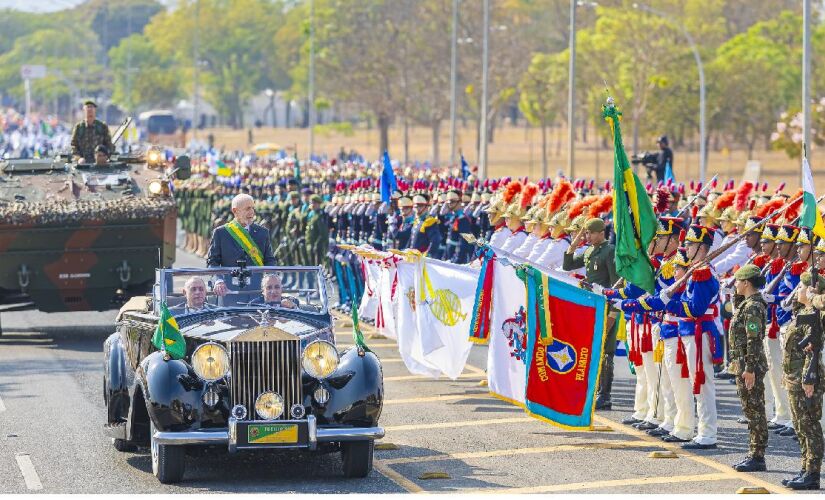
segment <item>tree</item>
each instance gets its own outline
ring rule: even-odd
[[[153,16],[163,10],[163,6],[155,0],[94,0],[85,3],[82,7],[87,13],[86,17],[91,17],[91,28],[98,36],[100,44],[105,55],[125,38],[143,31],[144,26],[148,23]]]
[[[534,54],[529,67],[522,77],[519,87],[519,108],[531,125],[541,126],[542,144],[542,177],[548,177],[547,149],[547,128],[556,120],[557,116],[566,104],[566,93],[561,91],[566,85],[568,73],[567,68],[569,57],[567,51],[554,54]]]
[[[175,65],[170,55],[157,50],[147,38],[138,33],[122,40],[119,45],[110,50],[109,57],[114,80],[112,99],[114,103],[128,110],[134,110],[140,106],[160,107],[171,106],[180,94],[181,86],[181,72]]]

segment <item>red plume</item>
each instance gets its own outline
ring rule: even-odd
[[[777,194],[781,193],[784,189],[786,185],[786,182],[781,182],[780,184],[775,191],[775,194]]]
[[[670,192],[666,187],[662,187],[657,190],[655,197],[655,205],[654,209],[657,214],[664,212],[667,208],[669,204],[670,200]]]
[[[507,184],[505,188],[503,196],[503,200],[506,204],[510,204],[514,198],[522,189],[522,185],[520,181],[515,180]]]
[[[744,210],[748,200],[754,188],[754,184],[751,182],[744,182],[736,191],[734,202],[734,206],[737,211],[741,211]]]
[[[766,182],[764,182],[762,186],[761,191],[764,192],[767,190],[768,186],[767,180]]]
[[[785,200],[780,198],[778,199],[771,200],[764,204],[759,207],[756,212],[755,216],[762,218],[781,207],[785,204]]]
[[[523,189],[521,195],[520,204],[521,210],[526,210],[531,203],[536,194],[538,193],[539,189],[537,185],[533,183],[528,183]]]
[[[590,205],[588,213],[589,217],[598,217],[608,212],[612,209],[613,201],[613,197],[610,193],[602,196],[596,201]]]
[[[562,180],[558,183],[557,183],[549,197],[549,201],[547,207],[548,212],[554,213],[560,209],[567,202],[575,198],[575,193],[572,184],[566,180]]]
[[[584,212],[584,209],[597,200],[600,197],[597,195],[592,195],[584,198],[573,203],[568,214],[571,220],[580,215]]]
[[[699,208],[697,205],[693,205],[692,209],[691,210],[691,216],[694,221],[696,220],[698,213]]]
[[[790,223],[799,217],[802,207],[803,194],[803,190],[800,189],[791,199],[790,204],[786,211],[784,216],[786,221]]]
[[[736,191],[726,191],[718,197],[715,201],[715,209],[721,211],[733,205],[733,202],[736,195]]]
[[[753,211],[756,205],[756,201],[757,200],[754,199],[750,200],[748,208],[749,211]]]

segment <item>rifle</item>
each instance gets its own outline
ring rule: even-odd
[[[717,173],[710,181],[704,185],[702,189],[691,198],[681,210],[677,213],[675,217],[682,218],[687,211],[696,201],[700,196],[708,191],[713,184],[717,181],[718,175]]]

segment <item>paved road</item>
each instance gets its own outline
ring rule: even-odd
[[[618,423],[630,410],[633,386],[623,358],[618,361],[614,411],[597,413],[598,432],[577,432],[559,429],[526,416],[520,409],[491,397],[479,383],[484,377],[485,348],[474,346],[466,372],[456,381],[426,379],[410,375],[400,361],[396,346],[389,340],[372,337],[370,327],[364,328],[370,346],[384,362],[386,399],[381,421],[387,434],[383,442],[395,444],[398,449],[376,450],[375,469],[366,480],[342,479],[338,454],[318,457],[300,455],[276,456],[268,453],[229,455],[219,450],[201,451],[188,457],[186,477],[181,485],[162,486],[152,476],[148,449],[126,454],[115,451],[100,429],[105,420],[102,396],[102,341],[113,329],[115,311],[102,313],[49,314],[22,312],[3,314],[4,335],[0,339],[0,493],[44,492],[49,493],[259,492],[471,492],[477,490],[502,492],[669,493],[734,493],[738,488],[759,486],[786,493],[778,481],[798,468],[798,445],[790,439],[771,435],[767,474],[739,474],[727,465],[740,459],[747,448],[747,429],[735,422],[739,407],[733,386],[725,383],[719,387],[720,449],[690,454]],[[348,321],[340,320],[336,331],[341,345],[352,344]],[[678,457],[666,459],[648,458],[651,451],[674,450]],[[179,265],[202,265],[202,261],[179,251]],[[448,479],[420,479],[427,472],[444,472]]]

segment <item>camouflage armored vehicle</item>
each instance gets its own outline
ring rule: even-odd
[[[107,165],[72,163],[66,155],[51,159],[0,160],[0,310],[34,308],[46,312],[105,310],[118,307],[131,296],[145,294],[151,290],[156,268],[170,266],[175,259],[176,211],[170,180],[173,175],[186,179],[190,172],[189,157],[179,156],[172,166],[154,149],[143,156],[113,157]]]

